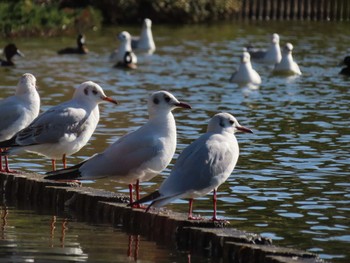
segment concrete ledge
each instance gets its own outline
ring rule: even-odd
[[[299,263],[324,262],[317,255],[303,251],[281,247],[273,246],[272,241],[257,234],[242,231],[228,227],[223,223],[215,223],[208,220],[193,221],[187,219],[187,215],[166,210],[150,211],[146,213],[141,209],[132,209],[126,206],[129,198],[120,194],[92,188],[79,186],[75,183],[57,182],[42,179],[43,175],[26,173],[11,174],[3,173],[0,177],[0,190],[7,200],[15,204],[28,204],[34,207],[48,208],[57,211],[64,211],[67,207],[74,211],[76,217],[83,221],[102,222],[121,227],[126,231],[130,233],[143,235],[156,242],[180,249],[185,250],[208,257],[219,259],[224,262],[243,262],[248,263],[252,262],[275,263]]]

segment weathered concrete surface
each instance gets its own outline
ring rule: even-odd
[[[187,219],[187,215],[166,210],[152,210],[146,213],[141,209],[132,209],[126,206],[129,197],[107,191],[81,186],[77,183],[57,182],[42,179],[44,175],[24,173],[16,174],[0,174],[0,190],[7,200],[20,204],[29,204],[33,206],[53,209],[61,211],[68,207],[73,210],[78,218],[85,221],[102,222],[121,227],[130,233],[141,234],[156,242],[186,250],[208,257],[216,258],[223,262],[241,262],[248,263],[252,262],[273,263],[309,263],[324,262],[314,254],[298,250],[274,246],[270,240],[253,233],[249,233],[228,227],[223,223],[216,223],[206,220],[195,221]]]

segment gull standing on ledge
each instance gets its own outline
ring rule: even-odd
[[[11,139],[16,133],[25,128],[38,116],[40,109],[40,98],[36,88],[36,79],[33,74],[28,73],[24,73],[21,77],[17,85],[15,95],[4,99],[0,101],[0,142],[2,142]],[[5,169],[3,170],[1,159],[2,158],[0,155],[0,171],[4,172],[10,172],[6,155],[5,157]]]
[[[102,88],[97,84],[91,81],[88,81],[81,84],[75,91],[72,99],[51,108],[37,117],[28,127],[22,130],[9,140],[0,143],[0,147],[12,147],[1,155],[8,155],[20,153],[24,151],[34,152],[52,159],[52,169],[56,170],[56,159],[62,158],[63,166],[66,167],[66,157],[79,151],[90,139],[99,121],[99,109],[98,105],[102,102],[106,101],[117,104],[115,100],[106,96]]]
[[[275,64],[275,66],[273,70],[273,73],[291,75],[300,75],[302,74],[298,65],[293,59],[292,53],[293,47],[294,46],[290,43],[286,43],[285,47],[283,49],[282,55],[282,59],[279,63]]]
[[[250,55],[248,52],[244,51],[241,57],[241,62],[239,66],[239,69],[234,73],[232,75],[230,79],[230,82],[236,83],[240,85],[252,84],[257,86],[261,84],[261,78],[259,74],[253,69],[250,59]]]
[[[159,207],[167,204],[178,198],[189,198],[189,206],[188,219],[200,219],[192,216],[192,212],[193,198],[203,196],[213,191],[213,221],[218,221],[216,213],[216,192],[218,187],[227,180],[234,169],[239,156],[239,147],[235,136],[235,132],[253,133],[251,130],[240,125],[234,117],[228,113],[219,113],[212,117],[208,125],[207,132],[200,137],[182,151],[177,160],[169,176],[162,183],[159,190],[143,198],[131,205],[152,201],[146,211],[147,212],[151,206]]]
[[[132,49],[141,51],[150,54],[154,53],[155,49],[156,49],[154,41],[151,26],[152,28],[152,22],[149,18],[145,18],[143,24],[140,36],[138,37],[132,37],[131,42]]]
[[[172,159],[176,148],[176,125],[172,110],[179,107],[189,109],[191,108],[188,104],[180,102],[170,93],[166,91],[159,91],[153,93],[148,100],[148,106],[149,120],[142,126],[136,130],[123,136],[104,151],[79,164],[69,168],[47,173],[45,179],[60,180],[72,179],[85,180],[96,179],[108,177],[121,183],[129,184],[130,203],[133,203],[133,185],[135,183],[136,197],[139,201],[139,182],[148,181],[161,172],[166,168]]]

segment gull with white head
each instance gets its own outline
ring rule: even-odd
[[[244,51],[241,57],[241,62],[237,71],[233,73],[230,79],[230,82],[239,84],[240,85],[248,85],[246,84],[260,85],[261,83],[261,78],[260,76],[252,66],[250,59],[250,55],[248,52]]]
[[[40,98],[38,92],[37,93],[36,79],[33,74],[28,73],[24,73],[21,77],[17,85],[15,94],[0,101],[0,142],[2,142],[11,139],[16,133],[25,128],[38,116],[40,109]],[[5,158],[5,169],[3,169],[0,156],[0,170],[3,171],[10,172],[6,155]]]
[[[161,172],[166,168],[172,159],[175,152],[177,136],[176,131],[176,124],[172,111],[176,108],[191,108],[188,104],[180,102],[175,96],[165,90],[152,93],[148,100],[148,107],[149,119],[145,124],[136,130],[123,136],[118,140],[107,148],[101,153],[94,155],[89,159],[73,167],[48,173],[47,179],[59,180],[72,179],[82,180],[87,179],[96,179],[108,177],[118,182],[129,184],[130,203],[134,202],[132,192],[134,183],[136,186],[136,198],[139,199],[139,182],[148,181]]]
[[[149,18],[145,18],[143,22],[141,33],[139,37],[134,37],[133,35],[131,45],[134,50],[136,50],[150,54],[154,53],[154,52],[156,48],[154,41],[151,26],[152,28],[152,22]]]
[[[66,167],[66,157],[79,151],[88,142],[96,128],[99,121],[99,109],[98,105],[102,102],[106,101],[117,104],[115,100],[106,96],[102,88],[97,84],[91,81],[88,81],[81,84],[75,91],[72,99],[66,102],[60,104],[49,109],[40,115],[27,127],[16,134],[10,139],[0,143],[0,147],[11,148],[1,154],[3,155],[10,155],[20,153],[24,151],[33,152],[47,157],[52,159],[52,166],[54,171],[57,158],[62,158],[63,166]]]
[[[189,198],[189,206],[188,219],[198,219],[192,216],[193,199],[197,197],[203,196],[213,191],[213,215],[212,220],[217,222],[216,197],[216,192],[218,187],[228,179],[235,167],[239,156],[239,147],[235,135],[236,132],[253,133],[250,129],[240,125],[236,119],[230,113],[218,113],[211,118],[208,125],[207,132],[202,135],[182,151],[173,167],[169,176],[162,183],[158,191],[154,192],[131,205],[152,201],[146,211],[152,206],[157,207],[163,206],[178,198]]]
[[[295,75],[300,75],[302,74],[298,65],[293,59],[292,53],[293,47],[294,46],[290,43],[286,43],[285,47],[283,49],[282,55],[282,59],[279,63],[275,64],[275,66],[273,70],[273,72],[278,74]]]
[[[252,59],[258,61],[256,62],[261,62],[267,64],[273,65],[280,62],[282,58],[282,56],[280,46],[280,38],[278,34],[274,33],[271,37],[271,43],[268,49],[267,50],[254,48],[250,46],[246,48],[248,49],[247,50],[250,54]]]

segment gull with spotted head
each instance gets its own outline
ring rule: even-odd
[[[117,104],[115,100],[106,96],[102,88],[97,84],[91,81],[88,81],[81,84],[75,91],[72,99],[66,102],[60,104],[49,109],[40,115],[27,127],[17,133],[10,139],[0,143],[0,147],[11,148],[1,154],[3,155],[10,155],[20,153],[24,151],[33,152],[47,157],[52,159],[52,167],[54,171],[56,167],[56,159],[62,158],[63,166],[66,167],[66,157],[79,151],[88,142],[96,128],[99,121],[99,109],[98,105],[102,102],[106,101]]]
[[[12,138],[16,133],[25,128],[39,115],[40,107],[40,97],[37,91],[36,80],[33,74],[28,73],[24,73],[21,77],[16,88],[15,94],[0,101],[0,142],[6,141]],[[5,155],[5,169],[3,169],[0,156],[0,171],[10,172],[7,158]]]
[[[235,167],[239,156],[239,148],[238,143],[234,134],[238,132],[253,133],[250,129],[240,125],[236,119],[230,113],[218,113],[211,118],[208,125],[207,132],[201,136],[182,151],[172,169],[170,174],[163,182],[158,190],[143,198],[131,205],[152,201],[146,211],[152,206],[157,207],[163,206],[178,198],[189,198],[189,206],[188,219],[198,219],[192,215],[193,198],[203,196],[213,191],[213,221],[218,221],[216,206],[216,192],[218,187],[228,179]]]
[[[190,105],[179,101],[175,96],[165,90],[152,93],[148,100],[148,107],[149,119],[145,124],[136,130],[123,136],[107,148],[101,153],[95,155],[83,162],[70,168],[49,172],[45,179],[60,180],[70,180],[74,179],[79,180],[104,178],[109,177],[117,182],[129,184],[130,203],[133,203],[133,185],[135,185],[136,195],[137,200],[139,200],[139,182],[148,181],[161,172],[166,168],[172,159],[175,152],[177,136],[176,131],[176,124],[172,111],[176,108],[182,108],[191,109]]]
[[[114,62],[115,63],[114,67],[116,67],[133,68],[131,69],[137,68],[137,57],[133,51],[132,52],[131,41],[131,36],[127,31],[123,31],[118,34],[118,39],[120,42],[120,44],[117,50],[113,51],[111,55],[110,56],[110,61]]]

